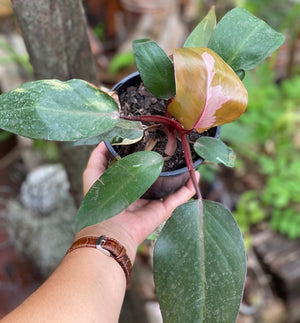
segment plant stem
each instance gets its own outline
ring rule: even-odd
[[[200,190],[198,182],[195,175],[195,169],[194,171],[192,156],[189,142],[188,141],[187,136],[185,133],[181,133],[180,135],[184,152],[186,162],[189,172],[191,178],[196,192],[197,198],[200,200],[202,200],[202,196]]]
[[[189,173],[196,191],[197,198],[201,200],[202,196],[200,190],[195,174],[190,146],[187,138],[187,134],[193,130],[187,130],[183,128],[181,124],[177,121],[165,116],[149,115],[142,115],[137,117],[129,116],[122,116],[120,117],[126,120],[137,121],[151,122],[155,122],[166,125],[172,129],[176,130],[180,136],[184,152],[185,158]]]
[[[185,133],[188,131],[184,129],[179,122],[170,118],[162,116],[154,115],[143,115],[135,117],[131,116],[122,116],[120,117],[126,120],[137,121],[152,122],[156,122],[162,124],[164,124],[174,129],[175,128],[181,135],[181,133]]]

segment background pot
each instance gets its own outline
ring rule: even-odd
[[[160,176],[150,188],[144,193],[143,198],[152,199],[157,199],[162,198],[174,192],[184,185],[189,178],[188,168],[184,167],[176,170],[171,171],[161,172]],[[126,77],[114,86],[112,90],[116,91],[119,96],[130,86],[137,86],[141,83],[141,79],[139,73],[135,72]],[[109,142],[105,142],[106,146],[113,158],[119,155],[116,150],[112,146]],[[194,167],[198,167],[204,161],[201,157],[193,163]],[[215,130],[214,137],[219,139],[220,131],[220,126],[213,129]]]

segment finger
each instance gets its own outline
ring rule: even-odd
[[[103,168],[105,171],[108,165],[109,153],[104,142],[101,142],[92,152],[87,165],[87,169],[90,169],[103,171]]]
[[[137,209],[141,208],[149,204],[154,204],[157,202],[165,207],[167,211],[171,211],[170,213],[174,212],[173,211],[177,206],[174,208],[172,204],[169,201],[170,198],[173,204],[173,195],[175,195],[178,200],[179,205],[187,201],[196,194],[193,184],[191,180],[189,180],[183,187],[171,195],[168,196],[163,199],[159,200],[150,200],[141,198],[137,200],[128,207],[127,210],[133,212]],[[196,171],[195,170],[195,175],[198,182],[199,182],[200,174]]]
[[[133,212],[137,210],[142,208],[151,202],[151,201],[147,199],[140,198],[134,202],[130,205],[128,206],[127,210],[131,212]]]
[[[128,219],[128,215],[124,221],[126,221],[126,225],[129,225],[130,229],[128,231],[132,233],[132,236],[137,238],[138,242],[142,241],[150,234],[162,223],[170,217],[175,208],[191,199],[195,193],[195,189],[191,180],[189,180],[187,184],[176,192],[167,197],[163,200],[143,200],[141,199],[135,202],[135,209],[127,210],[132,213],[133,217],[129,218]],[[199,172],[196,175],[197,180],[199,180]],[[121,221],[123,220],[121,215]]]
[[[107,169],[109,157],[109,153],[104,143],[105,142],[101,142],[93,151],[90,157],[86,168],[84,172],[83,173],[83,191],[84,195],[85,195],[93,184],[105,171]]]
[[[131,212],[134,212],[140,209],[152,209],[152,212],[158,214],[158,225],[171,215],[175,208],[191,199],[195,194],[195,189],[191,178],[184,186],[174,193],[160,200],[155,200],[139,199],[130,205],[127,210]],[[196,171],[196,178],[199,183],[200,174]]]

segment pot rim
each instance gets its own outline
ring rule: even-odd
[[[113,86],[111,90],[113,91],[117,91],[123,84],[124,83],[131,79],[131,78],[135,77],[139,75],[139,72],[137,71],[135,72],[134,72],[128,75],[121,80]]]
[[[177,176],[182,174],[188,172],[188,168],[186,165],[185,167],[178,169],[169,171],[165,171],[161,172],[159,176],[162,177],[166,177]],[[138,76],[139,72],[137,71],[130,74],[124,78],[112,87],[112,91],[116,91],[126,82],[132,78]],[[115,158],[119,155],[113,147],[109,141],[105,141],[105,144],[107,148],[111,155]],[[199,166],[199,165],[203,163],[204,159],[199,156],[199,160],[198,158],[193,164],[194,169],[195,168]],[[215,138],[219,138],[220,132],[220,126],[217,126],[216,129]]]

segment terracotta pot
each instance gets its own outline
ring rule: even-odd
[[[176,170],[163,172],[162,171],[160,175],[153,185],[144,193],[143,198],[152,199],[157,199],[162,198],[176,191],[186,183],[189,178],[188,168],[184,167]],[[141,83],[141,79],[139,73],[135,72],[126,77],[114,86],[112,90],[116,90],[119,96],[130,86],[136,86]],[[119,155],[117,152],[109,142],[105,142],[106,146],[113,158]],[[194,167],[198,167],[204,161],[201,157],[193,163]],[[220,127],[214,127],[215,132],[214,137],[219,139],[220,131]]]

